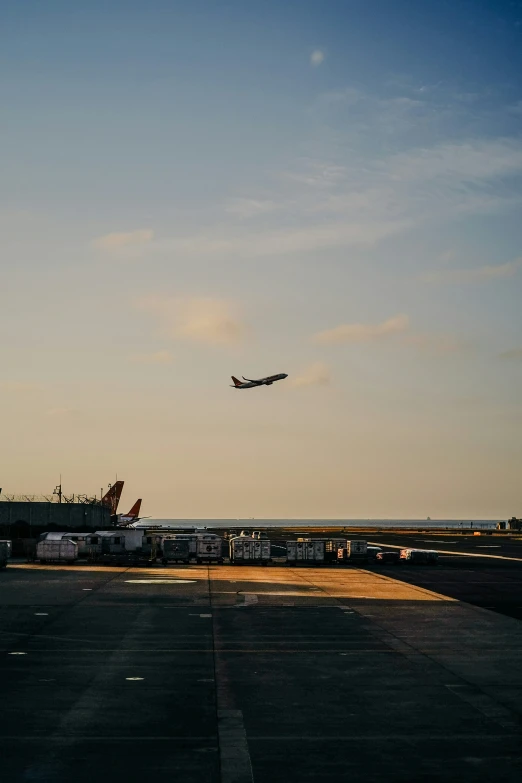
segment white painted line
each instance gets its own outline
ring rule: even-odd
[[[242,712],[238,710],[217,710],[221,775],[221,783],[253,783],[253,774]]]
[[[183,584],[196,583],[197,580],[184,580],[157,578],[152,579],[143,579],[125,580],[125,583],[136,584],[168,584],[172,585]]]
[[[476,557],[492,559],[498,559],[511,561],[522,562],[522,558],[511,557],[507,556],[486,554],[487,553],[475,553],[452,551],[431,549],[441,554],[471,557]],[[403,549],[412,548],[412,547],[394,545],[383,543],[368,541],[368,544],[381,546],[399,550]]]
[[[48,613],[38,612],[33,614],[35,614],[35,616],[48,616]]]
[[[212,616],[212,614],[200,614],[199,617],[202,618],[211,618]]]
[[[27,655],[27,653],[25,652],[10,652],[7,654],[12,655]]]
[[[92,588],[83,588],[82,591],[92,591]]]
[[[128,681],[141,681],[145,679],[142,677],[126,677],[125,679]]]

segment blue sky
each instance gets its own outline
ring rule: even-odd
[[[86,491],[118,473],[156,516],[504,516],[518,513],[522,412],[522,224],[522,2],[350,2],[158,2],[92,3],[82,8],[63,2],[4,3],[0,48],[3,152],[0,185],[0,246],[3,276],[0,323],[4,346],[0,392],[12,449],[1,466],[5,491],[46,491],[61,471],[73,491]],[[289,381],[267,390],[239,393],[227,388],[230,374],[253,376],[288,371]]]

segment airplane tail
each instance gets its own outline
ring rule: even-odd
[[[116,514],[117,509],[122,492],[124,481],[120,480],[114,483],[102,499],[102,503],[110,508],[111,514],[112,515]]]
[[[239,387],[242,385],[241,381],[239,381],[236,377],[232,376],[231,377],[233,381],[234,385],[234,386]]]
[[[134,505],[132,507],[126,516],[127,517],[138,517],[139,515],[140,510],[142,501],[142,499],[138,499]]]

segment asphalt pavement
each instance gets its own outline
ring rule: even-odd
[[[93,777],[129,783],[167,777],[182,783],[287,783],[291,781],[454,781],[518,781],[522,773],[522,674],[519,665],[522,642],[520,621],[469,605],[407,581],[405,569],[394,577],[369,569],[203,566],[139,569],[11,565],[0,576],[1,745],[0,772],[1,782],[92,783]]]

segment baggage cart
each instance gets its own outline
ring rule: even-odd
[[[231,564],[258,564],[267,565],[271,560],[271,544],[269,540],[253,537],[238,536],[229,540],[229,554]]]

